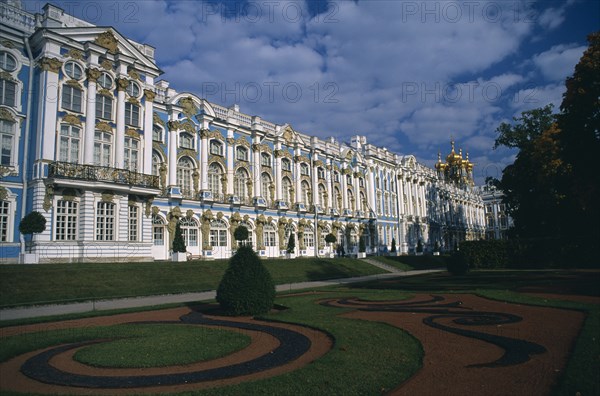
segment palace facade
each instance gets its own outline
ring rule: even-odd
[[[238,106],[224,107],[187,92],[177,92],[163,80],[151,46],[128,39],[113,28],[96,26],[66,14],[63,10],[48,3],[39,14],[31,14],[20,9],[17,2],[0,3],[0,261],[5,262],[66,262],[156,260],[169,259],[175,224],[180,223],[189,254],[198,258],[226,258],[235,250],[234,229],[241,225],[249,228],[250,242],[263,258],[284,256],[291,234],[296,241],[295,256],[329,255],[335,248],[325,243],[325,235],[333,233],[348,253],[357,253],[361,238],[368,254],[391,250],[393,239],[400,253],[413,253],[419,240],[430,251],[436,242],[448,250],[463,240],[484,238],[485,229],[484,207],[480,193],[473,188],[473,164],[454,150],[433,169],[418,162],[413,155],[400,155],[369,143],[365,136],[356,136],[348,143],[310,136],[288,124],[279,125],[241,112]],[[46,217],[46,230],[31,237],[19,234],[19,220],[34,210]]]

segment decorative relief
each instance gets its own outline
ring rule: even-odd
[[[148,219],[152,213],[152,205],[154,198],[153,196],[149,196],[146,200],[145,205],[145,214]]]
[[[234,173],[236,173],[238,169],[245,169],[250,175],[250,170],[248,164],[243,162],[238,162],[240,161],[236,162],[234,169]]]
[[[2,39],[1,44],[7,48],[12,49],[16,47],[14,45],[11,41],[7,40],[3,40]]]
[[[5,187],[1,186],[0,187],[0,200],[5,200],[8,196],[8,191]]]
[[[163,127],[165,127],[165,123],[160,117],[157,112],[154,112],[153,115],[153,123],[159,125]]]
[[[146,89],[144,89],[144,96],[146,101],[153,102],[155,98],[156,94],[152,90]]]
[[[156,216],[157,215],[160,213],[160,208],[156,206],[152,206],[152,215]]]
[[[191,219],[194,215],[194,211],[192,209],[188,209],[186,212],[186,218]]]
[[[223,141],[224,139],[222,134],[218,131],[217,130],[201,129],[200,134],[202,138],[207,138],[218,139]]]
[[[62,121],[72,125],[82,126],[82,122],[81,120],[78,116],[71,114],[67,114],[63,117]]]
[[[179,104],[182,108],[183,112],[187,117],[191,117],[197,114],[198,110],[191,96],[189,96],[179,100]]]
[[[248,148],[250,147],[250,144],[247,139],[241,136],[235,140],[235,144],[238,145],[244,146]]]
[[[38,63],[39,63],[40,68],[44,71],[48,71],[52,72],[57,73],[59,72],[61,67],[62,67],[62,62],[55,58],[51,58],[45,57],[40,59]]]
[[[197,169],[194,169],[194,171],[192,174],[193,185],[194,191],[197,195],[199,191],[199,173]]]
[[[127,128],[125,132],[125,135],[129,137],[137,138],[141,137],[139,135],[139,131],[133,128]]]
[[[73,59],[79,60],[83,60],[84,56],[84,55],[80,50],[76,49],[70,49],[67,54],[67,56]]]
[[[291,171],[283,170],[282,171],[282,176],[286,176],[290,178],[291,180],[292,176],[292,172]]]
[[[117,82],[117,87],[118,91],[126,91],[129,85],[129,80],[123,78],[119,78],[115,81]]]
[[[180,149],[179,148],[177,157],[178,159],[184,156],[188,156],[194,158],[198,157],[197,156],[197,152],[195,150],[189,149]]]
[[[352,174],[352,170],[350,168],[346,168],[342,170],[342,174],[345,175],[350,175]]]
[[[316,160],[315,162],[314,160],[314,165],[318,167],[323,167],[324,165],[323,161],[321,160]]]
[[[100,64],[105,70],[109,70],[112,71],[114,67],[113,63],[109,60],[108,59],[104,59]]]
[[[96,38],[94,42],[100,46],[107,49],[109,53],[114,54],[119,53],[118,45],[118,41],[111,31],[107,30],[107,31],[101,34]]]
[[[11,122],[16,122],[16,120],[13,116],[11,112],[4,108],[0,108],[0,120],[3,120]]]
[[[208,160],[209,165],[215,162],[216,162],[222,165],[225,170],[226,168],[226,164],[224,158],[220,156],[213,155],[209,155]]]
[[[101,71],[98,69],[94,68],[90,68],[86,70],[86,72],[88,80],[95,82],[99,79],[101,75]]]
[[[271,154],[273,153],[273,151],[269,145],[265,144],[261,144],[260,147],[260,151],[263,152],[267,152]]]
[[[104,96],[111,97],[113,97],[113,95],[111,91],[105,88],[102,88],[97,91],[97,94]]]
[[[110,192],[111,191],[106,191],[101,194],[101,201],[104,202],[109,203],[113,203],[114,197],[114,193]]]
[[[172,120],[167,122],[168,129],[171,131],[176,131],[180,129],[180,123],[177,121]]]
[[[83,89],[82,85],[76,80],[73,79],[66,81],[65,84],[75,88],[82,89]]]
[[[191,134],[195,134],[196,133],[196,129],[194,124],[191,120],[187,119],[179,122],[179,128],[182,129]]]
[[[179,222],[182,215],[180,207],[176,205],[167,215],[167,225],[166,227],[169,232],[169,248],[171,248],[174,237],[176,226]]]
[[[128,71],[128,76],[135,80],[141,81],[141,78],[139,74],[136,70],[134,70],[132,69]]]
[[[226,140],[227,144],[232,145],[234,145],[235,141],[235,139],[233,138],[228,137],[227,139],[226,137]]]
[[[52,203],[54,195],[54,185],[52,184],[46,184],[44,199],[42,208],[47,212],[52,208]]]
[[[300,155],[296,155],[294,158],[295,161],[298,162],[303,162],[305,163],[310,164],[310,159],[306,156]]]
[[[128,103],[134,104],[139,106],[140,104],[139,100],[137,98],[133,97],[128,97],[127,100]]]
[[[8,80],[10,81],[14,81],[16,82],[17,80],[13,78],[13,76],[9,73],[4,71],[0,71],[0,79]]]
[[[96,124],[95,129],[100,131],[112,133],[112,127],[107,122],[101,121]]]
[[[162,152],[162,150],[164,145],[158,142],[154,141],[153,140],[152,145],[153,149],[159,151],[157,152]]]

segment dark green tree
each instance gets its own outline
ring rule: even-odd
[[[417,253],[422,253],[423,251],[423,245],[421,239],[419,239],[417,243],[416,250]]]
[[[242,241],[246,241],[249,237],[249,232],[246,226],[238,226],[234,231],[234,239],[238,242],[240,246],[243,245]]]
[[[561,113],[558,117],[558,126],[560,133],[557,137],[561,151],[562,158],[569,172],[564,192],[568,213],[566,214],[573,222],[567,225],[569,233],[578,238],[586,236],[592,244],[600,239],[600,208],[598,204],[598,198],[600,194],[600,179],[597,173],[597,162],[600,157],[600,32],[596,32],[588,36],[589,46],[575,67],[574,74],[566,80],[566,89],[561,106]]]
[[[272,308],[275,297],[275,287],[271,276],[256,253],[249,246],[241,246],[230,260],[229,265],[218,287],[216,298],[222,309],[229,314],[237,316],[242,315],[254,315],[266,313]]]
[[[290,235],[288,241],[287,248],[286,250],[288,254],[293,254],[295,250],[295,238],[293,233],[290,233]]]
[[[359,240],[359,252],[364,253],[366,250],[365,238],[361,236]]]
[[[338,240],[337,239],[335,235],[331,233],[330,233],[325,236],[325,242],[329,244],[334,243]]]
[[[19,225],[19,230],[21,234],[26,235],[31,235],[35,233],[40,233],[46,230],[46,220],[44,216],[40,212],[36,211],[32,211],[24,217],[21,221]],[[31,246],[28,247],[31,249]]]
[[[184,253],[187,251],[180,224],[178,222],[175,229],[175,233],[172,245],[172,249],[174,253]]]
[[[396,243],[395,238],[392,239],[391,248],[391,252],[394,253],[397,251]]]

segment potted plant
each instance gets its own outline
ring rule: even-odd
[[[290,233],[286,250],[287,256],[289,258],[293,258],[295,250],[295,238],[293,233]]]
[[[416,250],[416,255],[422,255],[423,253],[423,244],[420,238],[417,243]]]
[[[440,255],[440,250],[441,246],[439,242],[440,241],[436,241],[434,245],[433,251],[433,255],[437,255],[436,256]]]
[[[330,257],[334,257],[334,254],[332,250],[331,249],[331,244],[336,242],[337,240],[336,236],[334,234],[330,233],[325,236],[325,242],[329,245],[330,249]]]
[[[187,261],[187,254],[185,242],[183,238],[183,234],[179,223],[176,223],[175,233],[172,245],[172,261],[178,262]]]
[[[22,259],[25,264],[33,264],[38,263],[39,258],[36,253],[32,253],[33,235],[45,231],[46,227],[46,219],[40,212],[32,211],[22,219],[19,225],[19,231],[25,236],[29,236],[26,240],[26,252],[23,256]]]
[[[366,248],[365,240],[362,236],[359,241],[359,251],[357,255],[357,258],[365,258],[366,256],[366,252],[365,254]]]
[[[395,238],[392,238],[390,254],[390,256],[397,256],[397,248]]]

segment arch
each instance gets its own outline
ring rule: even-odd
[[[306,205],[310,205],[310,193],[311,195],[310,187],[309,183],[307,181],[303,180],[301,183],[301,202],[302,202]]]
[[[179,221],[186,247],[197,247],[199,243],[198,232],[199,226],[196,218],[184,216]]]
[[[208,187],[211,192],[215,198],[220,196],[222,187],[222,180],[224,170],[221,165],[217,162],[212,162],[209,166],[207,174],[208,180]]]
[[[193,173],[195,169],[195,163],[189,156],[184,156],[178,159],[177,166],[177,181],[180,188],[181,192],[184,197],[191,197],[193,194]]]
[[[266,199],[271,199],[271,187],[272,181],[271,177],[268,173],[264,172],[261,175],[261,196]]]
[[[238,198],[242,199],[246,198],[247,194],[247,182],[249,178],[249,174],[245,168],[240,167],[235,171],[234,178],[234,183],[233,187],[234,189],[234,193]]]
[[[290,179],[287,177],[283,177],[282,180],[282,200],[290,204],[292,203],[291,200],[291,195],[290,191],[292,187],[292,183]]]

